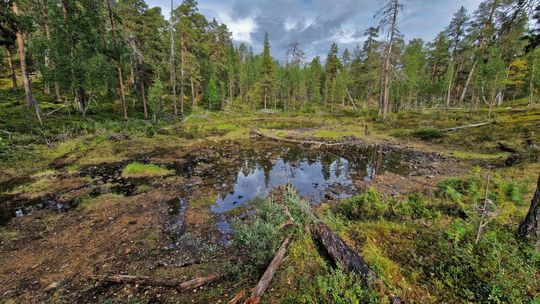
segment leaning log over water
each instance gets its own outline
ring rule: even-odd
[[[361,257],[353,250],[338,236],[326,225],[321,223],[311,225],[311,230],[315,239],[322,244],[332,259],[346,271],[348,272],[352,272],[358,275],[367,283],[371,283],[377,279],[376,275],[367,264],[362,257]]]
[[[179,292],[183,292],[200,287],[201,286],[216,280],[221,276],[217,274],[212,274],[208,276],[196,278],[192,280],[184,282],[178,280],[172,279],[153,279],[147,276],[121,275],[114,275],[110,276],[102,275],[94,276],[93,279],[100,281],[112,283],[123,284],[135,284],[149,286],[167,287],[176,288]]]
[[[256,129],[252,129],[250,132],[252,136],[257,136],[275,141],[280,141],[290,143],[305,145],[320,146],[333,146],[342,145],[342,143],[328,143],[317,141],[301,140],[286,138],[278,137],[267,134],[265,134],[260,131]]]
[[[255,304],[259,303],[262,296],[268,287],[274,275],[280,266],[282,262],[286,252],[291,240],[290,235],[284,240],[276,254],[264,273],[256,287],[252,291],[251,296],[243,304]]]

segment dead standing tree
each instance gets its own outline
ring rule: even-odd
[[[393,66],[392,63],[392,57],[395,45],[397,41],[402,35],[397,27],[398,13],[403,7],[399,2],[399,0],[387,0],[383,6],[377,13],[375,16],[380,19],[380,29],[387,29],[388,33],[388,38],[383,57],[383,63],[381,85],[381,94],[379,102],[379,116],[382,116],[382,120],[386,120],[389,108],[389,103],[391,79],[391,74]]]

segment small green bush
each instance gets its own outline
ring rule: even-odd
[[[328,274],[318,276],[301,288],[299,293],[295,292],[288,295],[284,303],[307,303],[338,304],[361,303],[381,303],[382,300],[375,291],[364,288],[362,283],[354,274],[346,274],[341,269],[333,270]]]
[[[350,220],[376,220],[382,218],[385,214],[389,206],[383,202],[381,194],[377,190],[369,188],[364,194],[358,195],[344,201],[337,205],[337,212]]]
[[[419,194],[414,194],[407,197],[407,199],[397,204],[397,208],[396,212],[399,217],[406,217],[414,219],[419,219],[423,218],[427,219],[431,219],[439,217],[440,215],[437,211],[433,211],[431,207],[430,209]]]
[[[445,131],[433,128],[423,128],[413,132],[413,136],[420,139],[425,140],[429,140],[438,139],[443,137],[447,134],[446,133]]]

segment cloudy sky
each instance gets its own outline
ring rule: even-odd
[[[356,44],[363,42],[363,34],[367,28],[377,24],[374,15],[381,5],[382,0],[198,0],[200,12],[210,19],[215,18],[220,22],[227,24],[233,35],[234,42],[244,42],[252,46],[257,53],[261,51],[265,30],[269,34],[273,55],[283,61],[286,46],[292,42],[298,42],[309,58],[319,55],[324,58],[332,42],[336,42],[340,47],[340,51],[346,47],[352,50]],[[399,27],[407,39],[419,37],[427,41],[433,39],[449,22],[453,13],[464,5],[471,14],[482,0],[402,0],[404,7],[399,20]],[[146,0],[150,6],[161,6],[166,17],[170,10],[170,0]],[[182,0],[175,0],[175,5],[179,4]]]

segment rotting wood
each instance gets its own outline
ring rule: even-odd
[[[151,286],[165,287],[176,288],[180,292],[184,292],[188,290],[194,289],[209,283],[218,279],[221,277],[219,274],[213,274],[203,277],[199,277],[185,282],[174,279],[153,279],[147,276],[121,275],[111,275],[113,276],[101,275],[93,276],[92,278],[99,281],[112,283],[123,284],[136,284],[140,285]]]
[[[291,241],[291,237],[287,236],[281,245],[276,254],[267,268],[265,272],[259,281],[257,285],[252,291],[251,296],[243,304],[255,304],[259,303],[262,296],[268,287],[274,275],[280,266],[282,262],[288,247]]]
[[[367,283],[371,283],[377,279],[375,272],[369,267],[362,257],[361,257],[353,250],[338,236],[326,225],[322,223],[313,224],[311,228],[314,238],[322,244],[332,259],[348,272],[352,272],[358,275]]]
[[[309,145],[321,147],[322,146],[336,146],[343,145],[343,143],[329,143],[317,141],[301,140],[286,138],[278,137],[262,133],[262,132],[256,129],[252,129],[250,132],[252,136],[258,136],[263,138],[272,140],[304,145]]]
[[[487,121],[489,122],[485,122],[474,124],[462,126],[454,127],[443,129],[440,131],[444,131],[448,132],[460,130],[464,129],[480,127],[488,125],[492,123],[491,121]]]

